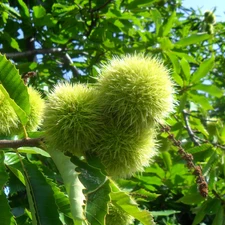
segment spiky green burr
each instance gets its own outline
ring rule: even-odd
[[[132,176],[134,173],[143,171],[144,167],[148,166],[151,159],[156,153],[155,134],[153,129],[146,129],[139,133],[136,132],[130,127],[123,126],[125,127],[116,126],[116,124],[108,123],[101,131],[99,136],[98,141],[91,149],[97,156],[101,161],[105,168],[109,176],[116,178],[126,178]]]
[[[99,85],[98,86],[100,93],[100,99],[99,101],[102,106],[102,109],[105,115],[108,115],[120,124],[122,120],[125,126],[136,125],[137,129],[141,126],[151,126],[156,122],[164,123],[164,118],[172,111],[174,102],[173,99],[173,95],[174,91],[172,82],[169,75],[169,72],[159,59],[154,58],[141,55],[128,55],[122,58],[116,57],[106,64],[102,66],[102,71],[98,81]]]
[[[73,85],[67,83],[65,84],[61,84],[56,86],[53,92],[49,95],[46,110],[44,124],[44,128],[46,132],[46,140],[48,144],[52,147],[60,150],[64,152],[70,152],[76,155],[81,155],[90,148],[90,144],[96,140],[96,133],[98,132],[99,126],[98,114],[95,99],[93,96],[95,95],[95,90],[84,85],[80,84]]]
[[[19,123],[20,123],[19,119],[14,110],[10,104],[9,102],[1,91],[0,92],[0,135],[7,135],[11,134],[12,130],[12,129],[16,129],[19,127]]]
[[[14,135],[22,133],[24,131],[22,127],[21,123],[13,108],[5,97],[1,91],[0,94],[0,118],[1,122],[0,129],[0,134],[7,135],[13,134]],[[28,92],[30,105],[31,109],[30,114],[28,117],[28,121],[25,127],[27,132],[28,131],[33,131],[37,129],[41,123],[44,109],[44,101],[41,97],[40,93],[31,87],[28,87]]]
[[[41,95],[38,91],[31,87],[28,87],[28,91],[30,104],[31,109],[30,114],[28,118],[28,121],[26,125],[26,130],[29,131],[33,131],[37,130],[40,126],[42,122],[44,113],[45,103],[44,99],[42,99]]]

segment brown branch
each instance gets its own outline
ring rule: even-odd
[[[5,54],[7,58],[12,58],[12,59],[14,58],[25,57],[33,55],[42,54],[59,53],[61,53],[65,51],[67,49],[59,48],[50,48],[48,49],[37,49],[21,52],[5,53],[3,51],[3,54]]]
[[[72,71],[74,75],[74,77],[78,77],[79,75],[78,69],[73,65],[73,62],[71,58],[68,53],[63,53],[68,49],[58,48],[51,48],[47,49],[37,49],[21,52],[7,53],[3,53],[5,54],[7,58],[14,58],[25,57],[33,55],[42,54],[51,54],[58,53],[63,54],[63,56],[64,62],[70,66]]]
[[[40,147],[43,141],[43,138],[26,138],[28,139],[16,140],[0,140],[0,149],[5,148],[17,148],[26,146],[33,147]]]

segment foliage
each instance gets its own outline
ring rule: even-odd
[[[225,22],[215,22],[216,12],[198,12],[192,9],[184,9],[181,1],[153,0],[130,0],[118,1],[81,0],[73,1],[68,0],[46,1],[5,0],[0,3],[0,52],[6,56],[0,55],[0,97],[4,96],[16,114],[23,127],[24,134],[19,133],[11,135],[7,133],[1,134],[0,149],[0,212],[1,224],[34,224],[81,224],[104,225],[107,213],[114,210],[108,207],[118,207],[113,211],[123,212],[133,224],[175,224],[206,224],[221,225],[225,223],[224,204],[225,149],[224,102],[224,42]],[[176,108],[166,121],[170,128],[158,126],[158,154],[151,163],[143,172],[126,179],[113,180],[106,175],[104,166],[95,158],[87,156],[86,161],[70,154],[64,155],[51,150],[47,154],[43,138],[45,134],[42,128],[27,133],[26,127],[32,108],[27,86],[34,86],[46,99],[54,85],[65,80],[71,83],[88,83],[90,87],[95,85],[102,64],[113,57],[135,52],[156,57],[161,60],[170,71],[175,87]]]

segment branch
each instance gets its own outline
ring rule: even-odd
[[[107,1],[102,5],[95,9],[92,9],[92,12],[95,12],[100,10],[107,6],[112,0],[109,0]]]
[[[26,146],[33,147],[40,147],[43,141],[43,138],[27,138],[29,139],[15,140],[0,140],[0,149],[5,148],[17,148]]]
[[[22,52],[6,53],[3,52],[3,54],[5,54],[7,58],[13,58],[11,59],[15,58],[31,56],[31,55],[44,54],[57,53],[61,53],[65,51],[67,49],[59,48],[50,48],[48,49],[36,49]]]
[[[3,53],[5,54],[7,58],[15,58],[31,56],[31,55],[44,54],[59,53],[63,54],[63,58],[66,64],[70,65],[72,71],[74,75],[74,77],[78,77],[79,75],[78,69],[73,65],[73,62],[71,58],[68,53],[63,53],[68,49],[60,48],[50,48],[48,49],[37,49],[21,52],[7,53]]]
[[[65,62],[71,66],[71,69],[74,75],[74,77],[78,77],[79,75],[78,68],[77,70],[76,66],[73,65],[73,62],[71,58],[67,52],[63,57]]]
[[[184,119],[186,127],[186,128],[191,139],[194,143],[195,145],[199,146],[200,145],[198,141],[196,140],[196,136],[193,132],[191,128],[188,120],[188,116],[185,110],[181,111],[183,112]]]

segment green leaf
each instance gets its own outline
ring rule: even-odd
[[[46,11],[44,7],[40,5],[41,6],[34,6],[33,9],[33,14],[35,19],[39,19],[45,16],[46,15]]]
[[[15,168],[12,166],[8,166],[10,165],[7,166],[10,171],[19,179],[24,186],[26,186],[26,182],[24,176],[22,172],[16,168]]]
[[[191,80],[192,83],[197,83],[211,71],[214,65],[214,56],[212,57],[211,58],[206,60],[200,64],[200,66],[197,70],[197,71],[193,73]]]
[[[57,209],[53,192],[42,173],[38,170],[37,166],[30,163],[24,161],[25,171],[24,171],[26,183],[26,187],[28,187],[27,192],[29,200],[29,204],[33,204],[33,209],[35,209],[35,211],[34,212],[31,208],[32,215],[32,219],[35,220],[38,225],[52,224],[57,225],[62,225],[62,224],[59,219],[59,215]]]
[[[99,187],[93,192],[88,194],[87,211],[87,218],[89,223],[93,225],[100,225],[104,224],[106,213],[107,215],[107,209],[108,203],[110,199],[109,194],[111,191],[109,184],[109,180],[106,180],[104,184]]]
[[[110,183],[110,185],[112,189],[112,191],[110,195],[112,203],[126,212],[138,220],[144,225],[153,225],[155,224],[152,217],[151,213],[145,210],[140,210],[138,207],[137,203],[126,193],[120,190],[115,183],[111,180]]]
[[[213,225],[223,225],[225,221],[224,210],[222,205],[221,205],[217,208],[217,212],[212,224]]]
[[[190,71],[190,67],[188,62],[185,58],[181,58],[183,59],[180,61],[181,66],[184,76],[184,80],[189,81],[190,75],[191,77]]]
[[[86,209],[88,222],[93,225],[99,225],[104,224],[105,217],[107,213],[108,209],[108,203],[110,199],[109,195],[111,191],[108,178],[103,174],[100,168],[104,167],[100,164],[100,163],[97,158],[87,156],[87,160],[89,164],[83,162],[77,158],[72,156],[71,161],[79,167],[77,169],[80,174],[79,177],[83,185],[85,186],[86,190],[85,194],[87,195],[87,204]]]
[[[173,49],[173,54],[174,54],[180,58],[182,58],[180,59],[184,58],[189,62],[191,62],[195,64],[198,64],[195,58],[192,56],[186,53],[182,52],[174,51]]]
[[[210,94],[211,95],[219,98],[223,96],[224,91],[216,86],[212,84],[208,85],[204,84],[200,84],[192,86],[192,89],[199,90],[203,91]]]
[[[168,171],[170,171],[172,164],[172,162],[171,157],[169,152],[162,152],[162,154],[161,152],[164,164]]]
[[[64,182],[64,185],[66,189],[66,191],[69,197],[70,203],[71,211],[75,224],[79,225],[86,224],[86,218],[85,218],[83,206],[84,206],[85,197],[83,193],[84,187],[82,183],[80,182],[79,177],[78,178],[79,173],[75,171],[76,167],[72,162],[71,162],[69,157],[64,155],[62,152],[55,150],[48,149],[48,152],[51,156],[61,175]]]
[[[21,147],[17,149],[19,153],[34,154],[38,154],[46,157],[50,157],[50,155],[45,151],[39,148],[35,147]]]
[[[205,143],[206,144],[202,144],[202,145],[187,149],[186,151],[191,154],[193,154],[206,151],[207,150],[212,147],[211,144]]]
[[[3,56],[0,53],[0,83],[3,85],[0,85],[0,89],[9,101],[12,106],[17,114],[22,124],[25,125],[27,121],[27,117],[30,113],[30,108],[29,97],[28,93],[27,88],[24,84],[24,83],[19,74],[18,71],[12,63]]]
[[[202,109],[206,111],[209,110],[213,109],[212,105],[210,104],[209,99],[205,96],[198,94],[193,94],[189,92],[189,96],[191,101],[195,103],[197,105],[201,107],[202,107]]]
[[[47,182],[51,187],[54,193],[54,195],[55,201],[59,211],[63,213],[68,217],[72,218],[72,214],[70,208],[70,204],[68,196],[64,193],[63,193],[55,182],[46,176],[45,177],[45,178]]]
[[[156,30],[156,35],[158,35],[160,28],[162,24],[162,17],[160,13],[157,9],[151,9],[150,13],[153,20],[155,24]]]
[[[0,151],[0,191],[2,190],[4,185],[7,181],[8,179],[8,175],[5,168],[4,161],[4,155],[3,151]]]
[[[19,162],[20,162],[20,160],[18,156],[15,152],[8,152],[6,153],[5,154],[5,159],[4,161],[7,166],[15,164]],[[21,158],[23,158],[22,155]]]
[[[180,74],[181,69],[179,61],[176,55],[174,54],[172,54],[174,53],[170,51],[166,51],[165,53],[169,58],[173,65],[173,68],[175,72],[177,75]]]
[[[0,217],[1,225],[12,225],[16,224],[16,223],[11,212],[11,210],[9,206],[8,201],[5,195],[4,190],[4,186],[6,183],[8,179],[8,175],[6,171],[6,169],[4,163],[4,154],[1,150],[0,152],[0,210]]]
[[[163,32],[162,36],[166,36],[170,33],[171,29],[173,26],[174,22],[176,18],[176,11],[173,11],[167,22],[163,27]]]
[[[161,211],[151,211],[151,213],[154,217],[157,216],[168,216],[178,213],[180,213],[180,211],[170,210],[165,210]]]
[[[18,2],[22,8],[24,16],[25,15],[28,19],[30,17],[29,10],[27,6],[23,0],[18,0]]]
[[[185,204],[192,205],[202,203],[200,202],[204,201],[204,199],[199,193],[196,193],[192,194],[188,194],[182,197],[178,200],[177,201],[177,202],[181,202]]]
[[[154,164],[150,166],[145,169],[145,173],[152,173],[156,174],[159,178],[164,179],[166,175],[166,173],[158,164]]]
[[[196,44],[205,40],[207,40],[211,38],[211,35],[205,33],[203,34],[194,34],[188,37],[186,37],[182,39],[177,42],[176,42],[174,47],[177,48],[182,48],[189,45],[194,44]]]
[[[205,210],[207,206],[207,202],[205,202],[201,205],[200,205],[199,209],[196,215],[192,224],[193,225],[198,225],[204,218],[206,214],[206,210]]]
[[[153,3],[159,1],[157,0],[144,0],[140,1],[129,1],[131,2],[127,5],[128,9],[132,9],[144,7],[148,7],[152,5]]]
[[[0,194],[0,217],[1,225],[15,225],[17,224],[11,212],[11,210],[9,206],[8,201],[5,195],[1,189]]]
[[[142,188],[138,190],[131,193],[132,195],[133,196],[134,196],[136,201],[142,201],[147,202],[154,201],[159,195],[160,197],[160,194],[152,193]]]

